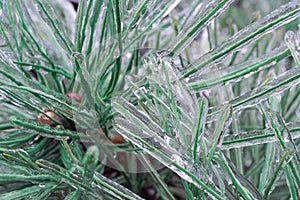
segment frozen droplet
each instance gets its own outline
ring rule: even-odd
[[[245,166],[250,167],[252,163],[252,160],[250,159],[245,159],[245,163],[244,161],[245,165]]]
[[[165,137],[165,141],[167,145],[170,145],[171,139],[170,137]]]
[[[32,70],[34,68],[31,66],[26,66],[26,68],[25,66],[26,70]]]
[[[181,166],[184,166],[184,162],[180,156],[176,154],[173,154],[171,157],[171,158],[173,161]]]
[[[74,57],[72,58],[78,59],[81,64],[84,60],[84,55],[79,52],[74,52],[72,56]]]
[[[286,44],[289,48],[292,55],[296,64],[300,67],[300,40],[299,35],[295,33],[292,31],[288,31],[285,35],[285,40]]]
[[[296,115],[299,120],[300,117],[300,109],[299,107],[296,111]]]
[[[115,158],[116,160],[117,156],[117,152],[113,152],[113,158]]]
[[[295,39],[295,35],[293,31],[288,31],[285,35],[285,40],[288,45],[294,41]]]

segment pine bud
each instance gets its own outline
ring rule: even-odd
[[[64,95],[67,97],[68,97],[73,100],[79,103],[83,102],[82,101],[82,97],[76,93],[71,93],[71,92]]]
[[[125,143],[125,141],[123,137],[118,133],[115,133],[113,137],[111,139],[112,143],[117,144],[121,144]]]
[[[46,124],[50,126],[54,126],[57,124],[45,115],[41,113],[39,113],[37,117],[37,121],[41,123],[42,124]],[[51,111],[46,111],[46,114],[50,117],[58,121],[61,121],[59,117],[53,112]]]

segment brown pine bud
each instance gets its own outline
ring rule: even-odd
[[[37,117],[37,121],[41,123],[42,124],[46,124],[50,126],[54,126],[57,124],[45,115],[41,113],[39,113]],[[51,111],[46,111],[46,114],[50,117],[58,121],[61,121],[59,117],[53,112]]]
[[[102,127],[101,126],[98,130],[100,131],[101,135],[101,136],[105,136],[105,129]]]
[[[111,139],[112,143],[117,144],[121,144],[125,143],[125,141],[123,137],[118,133],[115,133],[113,137]]]
[[[102,127],[98,128],[98,129],[100,133],[100,137],[102,140],[102,142],[106,143],[104,144],[109,144],[110,142],[109,138],[107,137],[105,133],[105,129]]]
[[[82,102],[82,97],[76,93],[71,93],[71,92],[64,95],[67,97],[68,97],[77,102],[80,103]]]
[[[50,110],[44,107],[42,107],[42,109],[45,113],[46,112]]]

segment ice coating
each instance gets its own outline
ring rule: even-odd
[[[223,143],[221,147],[221,149],[228,149],[239,148],[257,145],[259,144],[272,143],[278,141],[274,133],[272,133],[272,130],[268,128],[269,129],[239,133],[235,135],[229,135],[225,137]],[[288,124],[286,125],[290,136],[293,140],[298,138],[300,137],[300,133],[299,124],[295,123],[297,124]],[[288,142],[292,139],[285,138],[283,141]]]
[[[229,103],[233,107],[233,111],[236,112],[238,111],[257,104],[267,99],[271,96],[282,93],[284,91],[289,89],[300,82],[300,72],[299,68],[294,68],[278,76],[273,80],[269,82],[261,87],[256,88],[252,91],[249,91],[225,103],[225,104]],[[222,105],[216,107],[212,108],[212,111],[209,116],[211,118],[217,114],[221,112]]]
[[[188,28],[183,31],[177,36],[175,40],[175,44],[172,44],[170,48],[172,54],[180,54],[183,49],[192,42],[200,31],[202,31],[205,26],[206,26],[221,13],[233,2],[235,2],[233,0],[227,1],[229,0],[214,0],[205,6],[202,6],[199,10],[197,15],[193,16],[193,20],[188,26]],[[193,22],[197,20],[198,19],[200,19],[198,23],[191,23]],[[209,18],[209,20],[206,19]]]
[[[265,17],[259,21],[255,22],[241,30],[225,42],[201,57],[186,70],[185,69],[184,77],[187,77],[196,72],[200,69],[206,67],[204,68],[209,68],[213,65],[222,61],[232,50],[236,51],[248,44],[253,42],[258,38],[297,18],[300,14],[299,1],[297,1],[288,3],[282,6]],[[283,18],[287,20],[278,20]],[[251,35],[252,37],[248,36]]]
[[[282,46],[273,50],[270,53],[259,58],[254,59],[250,61],[243,62],[233,66],[226,67],[221,69],[214,67],[208,70],[206,69],[200,70],[195,74],[194,79],[189,80],[188,84],[191,89],[196,90],[200,90],[210,88],[216,85],[218,85],[238,82],[245,78],[246,78],[257,72],[262,71],[275,65],[279,61],[289,54],[289,51],[285,44]],[[257,64],[261,62],[263,64]]]

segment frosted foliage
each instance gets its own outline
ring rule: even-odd
[[[149,154],[171,169],[181,177],[190,182],[199,185],[194,179],[178,168],[186,169],[194,174],[201,180],[207,180],[212,176],[216,178],[213,172],[205,167],[205,153],[211,152],[205,149],[213,148],[212,145],[216,139],[210,134],[205,135],[201,132],[199,138],[204,138],[206,145],[202,146],[195,151],[204,158],[201,163],[193,160],[191,154],[191,148],[195,140],[201,143],[202,139],[197,140],[194,135],[197,124],[197,118],[200,105],[195,94],[191,94],[185,83],[179,79],[179,75],[174,64],[170,58],[161,58],[157,56],[152,56],[144,65],[146,69],[142,80],[134,80],[137,82],[131,84],[132,95],[125,98],[116,96],[113,100],[113,108],[120,114],[115,119],[115,127],[119,133]],[[221,128],[226,127],[230,124],[230,118],[228,122],[229,111],[225,116],[221,115],[224,119],[220,126],[216,130],[219,134]],[[204,107],[202,115],[205,117],[208,109]],[[130,101],[138,98],[138,105]],[[226,177],[221,177],[220,182]]]
[[[167,143],[172,144],[176,146],[185,149],[192,143],[193,124],[196,119],[195,117],[198,111],[196,97],[190,93],[185,84],[180,81],[176,72],[170,59],[154,58],[145,64],[146,67],[144,79],[148,84],[148,86],[144,86],[145,82],[142,80],[136,83],[131,84],[135,86],[132,88],[134,96],[142,102],[142,98],[152,98],[153,100],[149,102],[142,103],[136,107],[131,104],[125,102],[125,100],[116,98],[116,102],[120,102],[120,105],[125,106],[128,111],[128,115],[122,117],[130,117],[130,119],[135,121],[135,124],[148,129],[147,135],[148,134],[152,136],[158,135],[164,138]],[[164,131],[162,127],[167,126]],[[175,145],[174,141],[179,143]],[[121,111],[117,107],[118,112]],[[160,115],[156,116],[158,112]]]
[[[287,24],[300,17],[300,0],[290,1],[264,16],[255,16],[250,24],[247,18],[235,21],[253,1],[215,0],[127,0],[81,0],[76,12],[71,3],[64,0],[0,0],[1,33],[0,40],[0,137],[1,163],[16,164],[34,171],[31,176],[50,173],[64,182],[63,187],[53,187],[43,195],[55,194],[54,190],[62,188],[86,198],[95,191],[95,198],[105,194],[117,199],[142,199],[129,190],[142,194],[144,189],[149,187],[163,199],[177,199],[177,196],[190,199],[273,199],[272,193],[293,199],[300,194],[300,157],[299,152],[300,126],[300,26],[298,31],[287,30]],[[80,102],[70,97],[70,92],[80,96]],[[3,184],[12,180],[0,174]],[[182,182],[184,186],[174,192],[177,182]],[[38,185],[39,189],[50,187],[45,183]],[[40,183],[28,179],[25,183]],[[146,176],[132,175],[146,172]],[[180,196],[181,191],[187,192]],[[5,171],[5,165],[0,171]]]

